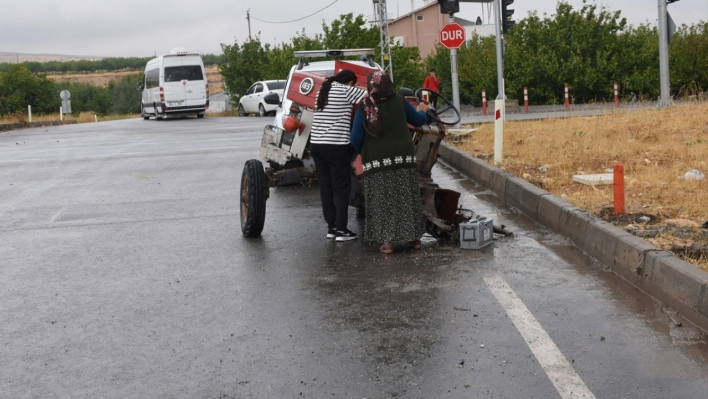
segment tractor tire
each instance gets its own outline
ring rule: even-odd
[[[241,183],[240,204],[241,226],[243,235],[247,237],[259,237],[264,227],[267,195],[267,182],[264,169],[262,164],[259,160],[251,159],[246,162],[243,169]]]
[[[238,115],[241,117],[247,117],[248,115],[248,113],[246,113],[244,108],[243,105],[239,104],[238,109]]]

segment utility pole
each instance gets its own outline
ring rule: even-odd
[[[386,0],[373,0],[374,10],[376,16],[378,20],[378,26],[380,33],[381,66],[385,72],[388,72],[391,79],[393,81],[391,46],[391,40],[389,30],[388,14]]]
[[[506,98],[505,94],[504,75],[503,49],[502,32],[502,22],[500,12],[500,0],[494,0],[493,4],[493,8],[495,24],[496,48],[497,66],[498,91],[497,100],[505,100]]]
[[[658,0],[658,21],[659,41],[660,63],[660,85],[661,93],[658,105],[660,107],[667,107],[671,105],[670,83],[669,64],[669,18],[666,0]]]
[[[248,26],[249,37],[249,41],[252,40],[251,37],[251,32],[250,15],[250,9],[247,9],[247,14]]]

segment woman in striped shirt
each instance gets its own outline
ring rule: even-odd
[[[353,152],[350,141],[352,106],[362,100],[367,95],[365,90],[354,87],[357,77],[351,70],[342,70],[336,75],[325,80],[318,92],[316,106],[310,136],[310,152],[315,163],[324,217],[328,225],[327,238],[341,242],[357,239],[357,234],[348,230],[348,206],[351,187],[351,160]]]

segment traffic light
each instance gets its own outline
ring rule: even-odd
[[[501,0],[502,12],[501,14],[503,33],[508,33],[509,29],[515,25],[515,21],[509,19],[514,14],[514,10],[507,9],[509,8],[507,7],[514,3],[514,0]]]
[[[449,14],[458,13],[460,9],[459,6],[459,0],[438,0],[438,3],[440,7],[440,12],[443,14]]]

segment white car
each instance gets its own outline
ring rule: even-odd
[[[248,89],[244,95],[240,97],[238,111],[240,116],[247,116],[255,113],[262,117],[275,112],[278,105],[271,105],[264,102],[264,96],[276,92],[281,100],[287,80],[269,80],[256,82]]]

